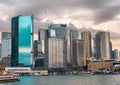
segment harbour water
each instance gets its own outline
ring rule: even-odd
[[[0,85],[120,85],[120,75],[69,75],[61,76],[63,75],[59,75],[55,76],[22,76],[20,79],[20,81],[9,83],[0,83]]]

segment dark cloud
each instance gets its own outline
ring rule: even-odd
[[[96,11],[96,15],[94,19],[94,22],[97,24],[102,23],[100,22],[105,22],[110,20],[114,20],[116,17],[120,12],[120,6],[116,6],[114,7],[108,7],[102,10],[98,11]]]
[[[15,14],[17,15],[22,14],[26,14],[26,15],[30,14],[34,14],[36,17],[40,15],[46,14],[54,16],[61,16],[66,14],[67,12],[70,16],[70,14],[75,12],[76,10],[80,11],[80,9],[89,10],[93,12],[93,16],[92,16],[94,20],[94,23],[97,24],[108,21],[109,20],[115,19],[113,18],[120,13],[120,8],[119,4],[120,6],[120,1],[118,0],[63,0],[65,1],[61,0],[44,0],[28,1],[28,0],[25,2],[22,0],[21,3],[23,4],[16,5],[16,7]],[[79,17],[82,15],[74,15],[74,17],[80,16]],[[89,15],[87,16],[85,17],[92,17]],[[117,3],[114,3],[115,2]]]
[[[44,17],[52,16],[56,16],[56,18],[60,18],[65,15],[67,14],[71,17],[67,17],[70,18],[74,21],[74,20],[78,20],[82,18],[81,17],[85,19],[87,22],[87,20],[92,21],[96,24],[98,24],[109,21],[115,19],[115,18],[119,13],[120,15],[120,1],[118,0],[0,0],[0,8],[2,5],[2,9],[6,9],[1,12],[3,12],[7,14],[9,16],[8,19],[10,22],[11,17],[19,15],[34,15],[35,19],[38,20],[39,20],[39,24],[43,24],[42,19],[44,19]],[[83,12],[86,11],[90,11],[93,13],[91,14],[85,14],[83,13],[81,16],[81,12]],[[48,23],[48,21],[54,21],[54,19],[52,20],[46,20],[45,24],[46,23]],[[84,10],[84,11],[81,11],[81,9]],[[78,14],[75,14],[76,13]],[[72,15],[73,14],[75,15]]]

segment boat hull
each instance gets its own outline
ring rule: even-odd
[[[2,78],[4,79],[0,79],[0,83],[4,83],[11,82],[19,81],[19,78],[4,78],[6,79]]]

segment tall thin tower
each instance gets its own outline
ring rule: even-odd
[[[95,46],[96,58],[98,59],[102,58],[106,59],[110,59],[111,55],[110,57],[110,33],[108,32],[100,31],[96,33],[95,38]]]
[[[85,49],[86,51],[85,50],[86,54],[86,58],[91,58],[92,56],[91,41],[91,35],[90,31],[86,30],[85,31],[81,33],[81,39],[84,40],[85,44]]]

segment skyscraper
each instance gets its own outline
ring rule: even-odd
[[[96,58],[98,59],[102,58],[106,59],[110,59],[111,55],[110,57],[110,33],[108,32],[100,31],[96,33],[95,38],[95,46]]]
[[[32,49],[33,39],[33,17],[31,16],[16,16],[18,17],[13,17],[12,20],[12,27],[11,31],[12,35],[11,50],[11,66],[31,66],[32,64],[32,51],[33,47]]]
[[[92,53],[91,44],[91,34],[88,30],[81,33],[81,39],[85,41],[85,44],[86,56],[88,58],[92,57]]]
[[[114,49],[114,59],[119,60],[119,56],[118,49]]]
[[[72,62],[73,52],[72,46],[73,44],[72,45],[73,41],[73,40],[78,39],[78,30],[76,29],[70,29],[69,35],[70,39],[70,62]]]
[[[34,51],[34,57],[37,57],[38,55],[38,42],[39,41],[35,40],[33,45]]]
[[[46,67],[49,68],[63,68],[64,64],[63,66],[64,63],[63,58],[63,41],[61,39],[53,38],[49,38],[45,40],[45,56],[46,60],[45,58],[46,62]]]
[[[11,56],[11,38],[6,39],[8,38],[5,39],[5,37],[2,41],[2,47],[1,56],[2,58],[5,57]]]
[[[73,51],[72,64],[73,67],[80,66],[86,66],[86,54],[85,50],[86,52],[85,47],[85,41],[83,40],[77,39],[73,41],[73,46],[72,44],[73,48]]]
[[[63,49],[64,63],[64,67],[67,67],[68,62],[70,62],[70,48],[69,35],[69,30],[67,29],[67,25],[65,24],[53,24],[49,26],[49,29],[54,29],[56,34],[56,38],[59,39],[63,40]]]
[[[110,40],[110,59],[113,59],[112,47],[112,42]]]
[[[0,46],[0,57],[1,59],[2,48],[1,43]]]
[[[40,29],[38,31],[38,40],[40,41],[45,40],[48,36],[48,29],[44,28]]]
[[[1,42],[2,44],[1,47],[2,45],[1,54],[2,59],[4,57],[11,56],[11,33],[9,32],[2,32],[2,39]]]
[[[11,33],[9,32],[2,32],[2,40],[5,39],[11,38]]]
[[[39,50],[43,53],[45,53],[45,48],[44,43],[45,45],[45,39],[48,38],[49,34],[48,36],[48,29],[39,29],[38,32],[38,43],[40,47],[38,47],[42,50]]]

